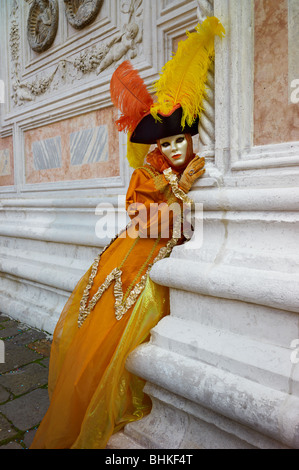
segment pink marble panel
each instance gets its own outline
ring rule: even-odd
[[[288,0],[255,0],[254,17],[255,28],[254,49],[254,145],[262,145],[292,141],[299,141],[299,104],[289,103],[288,70]]]
[[[14,169],[13,146],[13,140],[12,136],[8,136],[10,137],[0,138],[0,147],[1,161],[0,182],[0,186],[10,186],[14,185]],[[7,155],[8,157],[8,161],[4,163],[3,158]]]
[[[119,175],[119,135],[114,123],[117,118],[117,110],[113,107],[95,111],[31,130],[25,132],[25,165],[26,183],[40,183],[53,182],[111,177]],[[75,132],[82,130],[95,128],[103,125],[108,126],[108,160],[77,165],[71,165],[70,139],[70,135]],[[61,150],[61,166],[57,168],[37,169],[34,160],[32,146],[34,142],[42,141],[53,138],[60,136]]]

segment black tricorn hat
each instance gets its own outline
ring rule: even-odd
[[[140,121],[132,133],[130,140],[132,143],[153,144],[158,140],[166,137],[184,133],[195,135],[198,133],[199,116],[190,127],[186,122],[183,128],[181,124],[182,116],[182,107],[175,107],[177,108],[168,115],[158,114],[158,120],[153,117],[150,113],[146,114]]]

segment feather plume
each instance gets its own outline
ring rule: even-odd
[[[134,69],[129,61],[124,61],[115,71],[112,76],[110,84],[110,89],[111,99],[114,105],[121,111],[122,115],[115,123],[119,131],[132,132],[144,114],[148,113],[153,102],[153,100],[146,87],[146,86],[136,70]]]
[[[178,103],[183,109],[181,124],[183,128],[186,122],[190,127],[198,115],[200,116],[202,109],[202,102],[205,94],[207,75],[210,64],[214,57],[214,38],[216,35],[223,37],[225,31],[219,20],[215,17],[208,17],[202,24],[198,24],[196,28],[196,32],[191,33],[187,32],[187,39],[179,42],[178,48],[176,54],[166,63],[161,72],[158,80],[153,86],[156,93],[157,99],[156,103],[152,106],[150,112],[155,119],[159,120],[158,113],[168,115]]]
[[[128,134],[127,141],[127,154],[126,156],[130,166],[134,168],[137,168],[142,166],[144,162],[145,157],[149,151],[150,145],[144,144],[137,143],[139,144],[137,144],[130,141],[131,134]]]

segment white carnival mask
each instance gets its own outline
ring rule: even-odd
[[[187,156],[188,143],[186,138],[184,134],[176,135],[160,139],[161,150],[163,154],[171,165],[171,166],[176,167],[181,167],[185,163]]]

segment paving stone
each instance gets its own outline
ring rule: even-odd
[[[13,424],[17,428],[24,431],[29,429],[39,424],[47,411],[49,405],[48,390],[46,389],[37,389],[29,393],[0,406],[0,412],[8,418]]]
[[[40,361],[39,362],[47,368],[49,369],[50,358],[48,358],[50,357],[46,358]]]
[[[32,390],[47,384],[48,378],[48,370],[44,367],[36,363],[32,363],[18,369],[14,371],[5,373],[0,376],[0,386],[2,385],[14,395],[19,395],[24,394]],[[0,390],[0,398],[1,396],[1,388]]]
[[[47,338],[39,340],[27,345],[27,347],[34,350],[40,354],[41,354],[48,357],[50,356],[51,344],[51,340],[50,342]]]
[[[49,359],[51,339],[45,332],[33,329],[5,315],[0,312],[0,338],[4,338],[5,354],[5,364],[0,363],[0,449],[20,449],[29,448],[33,440],[38,425],[44,416],[49,406],[48,390],[44,387],[48,382]],[[19,441],[22,436],[19,432],[24,432],[23,440]]]
[[[24,449],[18,442],[14,441],[13,441],[3,446],[1,446],[1,450],[3,449],[7,449],[14,450],[21,449],[25,450]]]
[[[18,322],[17,322],[13,320],[10,320],[0,324],[1,327],[0,332],[0,339],[3,339],[18,335],[23,332],[26,327],[25,327]]]
[[[10,438],[13,439],[18,433],[6,418],[0,414],[0,442]]]
[[[24,433],[24,437],[23,441],[27,449],[30,448],[30,447],[32,443],[37,430],[35,429],[28,431],[27,430],[25,434]]]
[[[10,393],[4,388],[0,385],[0,399],[0,403],[2,403],[8,400],[10,396]],[[0,377],[0,383],[1,385],[1,375]]]
[[[0,313],[0,323],[5,321],[10,320],[10,318]]]
[[[19,334],[13,338],[11,338],[11,340],[14,344],[18,344],[27,345],[33,342],[42,339],[46,338],[46,334],[41,331],[34,330],[32,329],[28,329],[30,330],[23,331]],[[0,329],[0,333],[1,335],[1,331]]]
[[[16,344],[10,340],[4,340],[5,350],[5,363],[0,363],[0,374],[23,366],[29,363],[37,360],[42,358],[42,356],[36,352],[27,348],[20,344]]]

